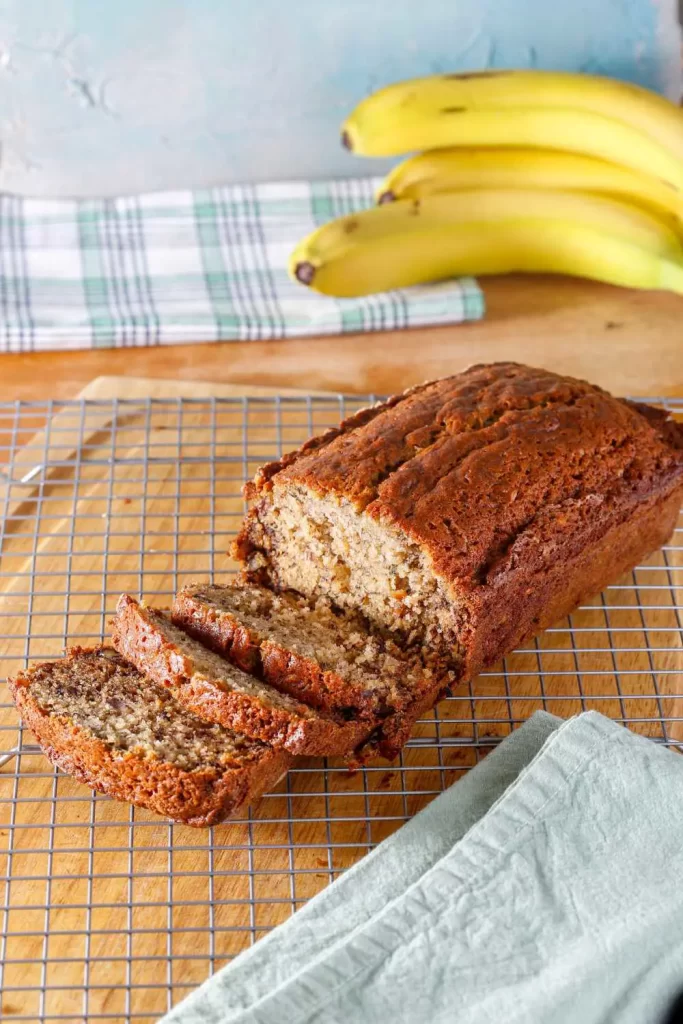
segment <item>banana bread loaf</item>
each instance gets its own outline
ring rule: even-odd
[[[172,613],[174,622],[195,637],[246,670],[268,681],[272,686],[325,713],[343,716],[365,729],[364,738],[373,733],[373,743],[364,750],[365,757],[377,748],[382,755],[393,758],[404,744],[416,719],[437,700],[439,694],[455,680],[453,674],[439,660],[397,643],[394,639],[368,627],[359,614],[336,612],[320,600],[316,605],[293,593],[276,593],[256,584],[239,581],[229,586],[196,584],[184,587],[176,596]]]
[[[293,754],[328,756],[348,754],[368,735],[373,726],[360,721],[351,721],[329,708],[327,714],[306,705],[246,672],[203,644],[200,631],[185,632],[184,623],[176,624],[162,611],[142,606],[131,596],[123,594],[118,602],[112,637],[114,647],[141,672],[161,685],[168,686],[179,703],[201,717],[276,746],[283,746]]]
[[[246,492],[252,504],[234,548],[249,577],[276,589],[293,589],[310,598],[322,597],[343,608],[359,610],[372,622],[438,652],[464,677],[471,676],[562,616],[665,542],[673,530],[681,502],[683,479],[683,429],[658,410],[616,398],[588,383],[512,363],[475,366],[458,375],[422,385],[356,415],[277,462],[264,466]]]
[[[36,665],[7,682],[20,713],[50,761],[94,789],[190,825],[207,826],[239,813],[287,771],[292,760],[288,754],[197,717],[178,703],[168,689],[144,677],[111,648],[84,649],[76,647],[69,650],[65,658]]]

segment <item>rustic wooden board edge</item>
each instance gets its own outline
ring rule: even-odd
[[[292,388],[266,387],[251,385],[157,378],[104,375],[96,378],[78,393],[77,398],[89,400],[103,399],[178,398],[244,397],[273,397],[279,395],[286,397],[334,397],[338,392]]]

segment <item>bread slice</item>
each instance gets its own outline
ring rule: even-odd
[[[405,741],[417,717],[453,682],[453,675],[441,665],[426,663],[419,652],[399,646],[394,640],[368,628],[361,616],[338,612],[321,602],[314,605],[294,593],[277,593],[256,584],[239,581],[229,586],[194,584],[183,588],[177,595],[172,610],[173,622],[237,665],[260,676],[278,690],[328,714],[342,714],[376,731],[372,742],[383,756],[394,757]]]
[[[241,812],[286,772],[292,762],[288,754],[197,717],[177,702],[170,691],[146,678],[109,647],[87,649],[75,647],[67,651],[65,658],[32,666],[7,682],[20,714],[51,762],[94,789],[192,826],[210,826]]]
[[[472,366],[461,374],[424,384],[360,413],[259,471],[246,493],[252,504],[233,550],[251,578],[278,590],[291,590],[363,613],[374,625],[401,634],[452,661],[468,679],[564,615],[665,543],[674,528],[683,496],[683,427],[661,410],[619,399],[586,382],[513,363]]]
[[[139,670],[159,684],[170,687],[176,699],[195,714],[256,739],[285,747],[292,754],[328,756],[349,754],[365,739],[374,725],[331,711],[319,711],[278,690],[238,667],[191,636],[162,611],[143,606],[128,594],[122,594],[119,600],[113,627],[113,646]]]

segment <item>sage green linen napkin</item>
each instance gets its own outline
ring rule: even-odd
[[[683,980],[683,758],[591,712],[565,722],[539,712],[470,773],[289,920],[207,982],[164,1018],[164,1024],[313,1024],[351,1022],[524,1022],[528,1024],[647,1024],[660,1021]]]

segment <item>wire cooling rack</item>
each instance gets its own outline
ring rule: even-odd
[[[448,700],[419,725],[397,764],[375,763],[353,776],[336,762],[303,761],[242,820],[200,832],[96,795],[52,768],[19,724],[3,683],[0,688],[0,942],[2,1019],[9,1021],[92,1021],[141,1022],[155,1019],[223,964],[295,910],[470,768],[492,746],[540,707],[564,717],[592,707],[665,744],[683,745],[683,529],[679,528],[668,546],[595,599]],[[234,569],[227,552],[243,511],[240,487],[262,461],[273,458],[366,404],[369,398],[134,400],[0,405],[0,676],[7,676],[30,660],[58,655],[66,642],[88,644],[105,637],[118,594],[125,589],[163,604],[184,581],[209,577],[224,581]],[[668,401],[669,408],[683,415],[683,401]]]

